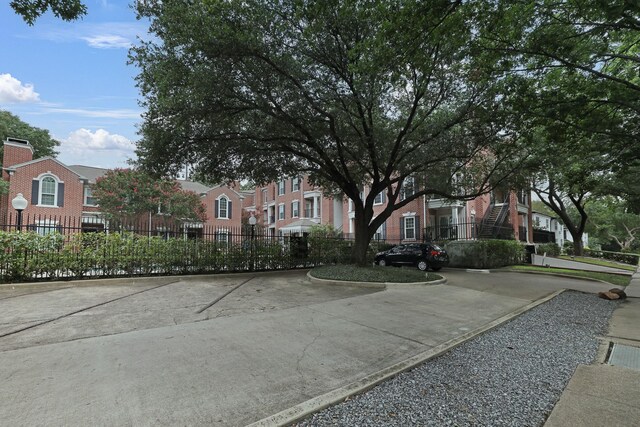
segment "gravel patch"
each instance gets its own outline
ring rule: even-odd
[[[547,418],[578,365],[592,363],[598,351],[597,335],[605,334],[610,316],[619,303],[600,299],[594,295],[568,291],[505,324],[482,335],[444,354],[346,401],[324,410],[298,423],[299,427],[314,426],[541,426]]]

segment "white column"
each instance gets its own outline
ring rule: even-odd
[[[314,218],[319,218],[319,210],[320,198],[316,196],[315,198],[314,196]]]

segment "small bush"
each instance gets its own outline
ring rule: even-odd
[[[549,256],[559,256],[561,252],[560,246],[555,243],[545,243],[547,244],[542,244],[538,245],[536,251],[538,254],[542,254],[546,253]]]
[[[525,246],[519,242],[511,240],[478,240],[476,241],[456,241],[448,242],[445,246],[450,258],[450,266],[455,267],[478,268],[494,268],[517,264],[521,264],[525,258]]]
[[[619,252],[601,251],[590,249],[584,249],[583,254],[590,257],[601,258],[609,260],[623,263],[635,266],[638,266],[640,261],[640,254],[636,254]]]

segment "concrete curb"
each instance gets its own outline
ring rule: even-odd
[[[445,284],[448,280],[445,278],[439,279],[434,281],[416,282],[400,283],[402,282],[368,282],[346,281],[328,279],[324,279],[313,277],[310,271],[307,274],[308,279],[314,284],[324,285],[347,286],[380,289],[384,289],[388,286],[426,285],[432,285]]]
[[[627,293],[627,297],[636,298],[640,298],[640,266],[632,276],[631,280],[625,291]]]
[[[514,273],[533,274],[553,276],[574,279],[590,281],[594,282],[598,282],[609,285],[609,286],[626,288],[625,286],[613,284],[610,282],[598,279],[586,277],[575,276],[567,274],[547,272],[510,270],[491,270],[492,273]],[[575,271],[581,271],[580,269]]]
[[[285,426],[301,420],[312,414],[342,401],[351,396],[365,392],[382,382],[392,378],[399,374],[427,361],[441,355],[471,339],[500,325],[507,322],[529,310],[554,298],[566,290],[560,290],[550,294],[493,321],[483,326],[458,337],[382,370],[374,373],[354,382],[314,398],[308,400],[285,410],[251,424],[247,427],[264,427]]]
[[[138,276],[114,278],[92,279],[83,279],[34,282],[14,283],[8,283],[0,284],[0,290],[6,289],[17,290],[38,290],[61,289],[73,287],[96,286],[149,286],[158,284],[159,281],[173,282],[180,281],[189,281],[208,280],[218,278],[253,276],[257,274],[264,275],[277,274],[282,275],[298,273],[306,269],[298,270],[280,270],[248,272],[207,274],[177,275]]]

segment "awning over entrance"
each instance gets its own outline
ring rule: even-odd
[[[290,224],[286,226],[280,228],[280,231],[291,234],[296,233],[306,233],[310,232],[311,228],[318,225],[318,223],[308,219],[301,219]]]

